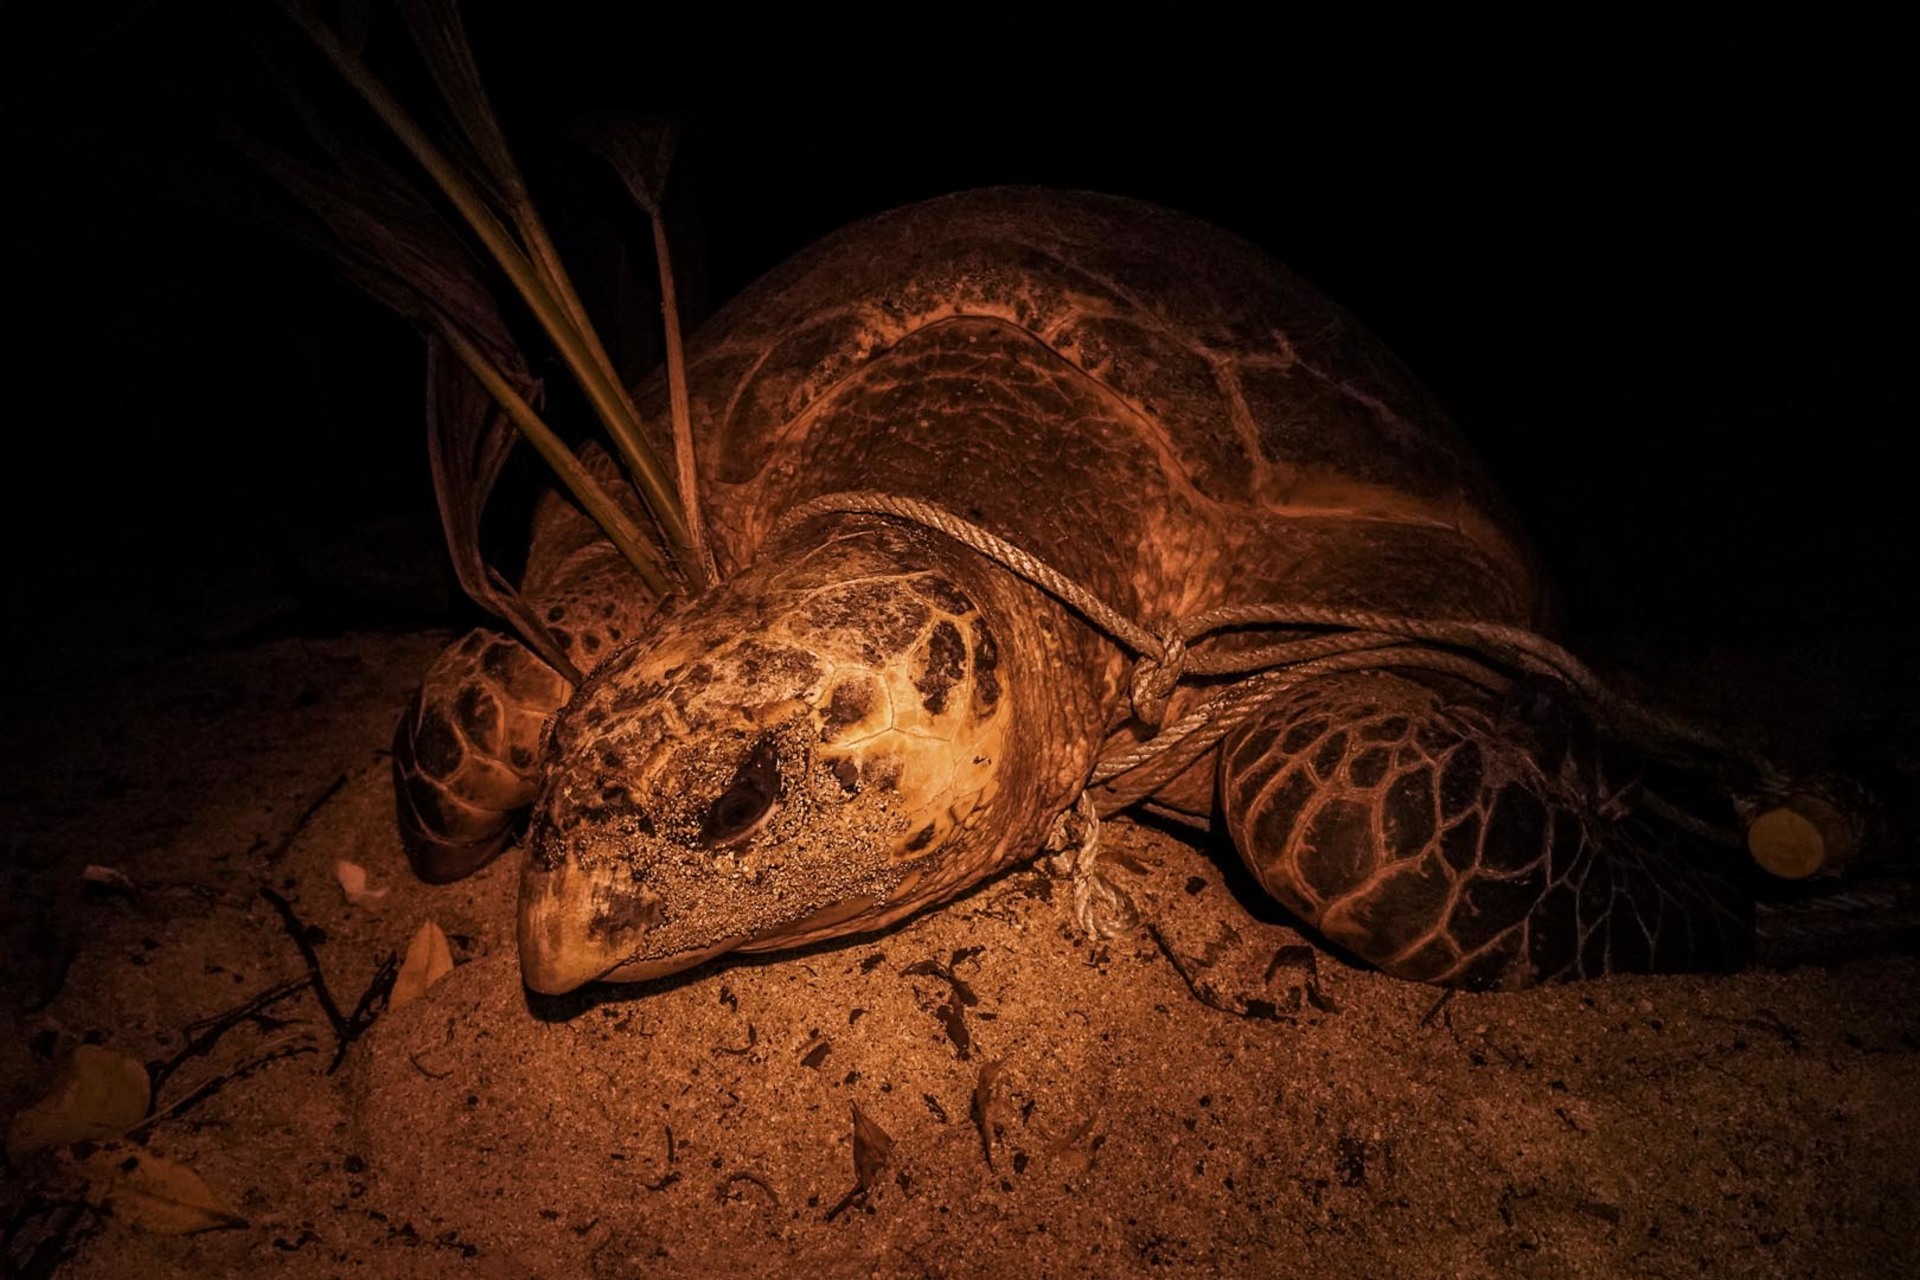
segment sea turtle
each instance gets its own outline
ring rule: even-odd
[[[731,950],[763,951],[888,925],[1037,853],[1102,756],[1146,736],[1129,699],[1129,656],[1070,607],[941,532],[876,515],[839,512],[784,519],[818,495],[863,489],[927,500],[1018,545],[1129,615],[1158,624],[1232,602],[1292,601],[1540,628],[1548,625],[1545,583],[1513,516],[1429,393],[1344,311],[1247,243],[1194,219],[1124,198],[992,188],[883,213],[826,238],[765,277],[703,326],[686,353],[703,507],[723,582],[684,605],[653,599],[578,511],[554,499],[538,514],[524,588],[582,673],[578,689],[515,640],[478,630],[435,664],[399,727],[394,759],[400,819],[415,868],[430,880],[462,875],[503,848],[530,806],[518,925],[523,978],[539,992],[662,976]],[[1413,668],[1334,672],[1295,684],[1149,798],[1158,811],[1222,825],[1259,884],[1320,935],[1393,974],[1442,984],[1511,986],[1612,971],[1727,967],[1747,950],[1751,912],[1741,888],[1672,828],[1625,815],[1589,736],[1559,717],[1443,672]],[[666,386],[658,379],[636,394],[653,421],[665,420]],[[1206,692],[1196,680],[1177,687],[1165,715],[1176,719]]]

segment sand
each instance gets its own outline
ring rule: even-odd
[[[1148,924],[1102,944],[1073,929],[1062,884],[1023,868],[887,933],[773,958],[718,963],[663,983],[532,1001],[518,981],[511,929],[517,850],[466,883],[431,888],[408,875],[391,818],[385,746],[399,704],[445,634],[359,634],[181,655],[26,707],[5,760],[9,843],[0,1114],[38,1097],[63,1055],[84,1040],[154,1063],[178,1054],[191,1025],[307,970],[264,886],[325,934],[314,946],[330,990],[349,1013],[382,964],[430,918],[449,934],[457,968],[418,1000],[377,1017],[331,1074],[336,1037],[310,990],[295,991],[183,1062],[159,1092],[163,1111],[212,1078],[223,1084],[139,1132],[148,1152],[198,1173],[247,1225],[182,1236],[151,1234],[132,1216],[71,1208],[73,1158],[44,1152],[5,1175],[6,1266],[29,1276],[644,1276],[1896,1276],[1920,1274],[1920,1087],[1920,963],[1908,955],[1724,977],[1622,978],[1521,994],[1449,995],[1356,968],[1249,904],[1217,853],[1127,822],[1106,829],[1115,874]],[[354,906],[335,881],[340,859],[362,864],[386,897]],[[123,871],[132,891],[80,887],[88,863]]]

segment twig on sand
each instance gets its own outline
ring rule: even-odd
[[[274,865],[281,859],[319,810],[343,788],[347,780],[347,775],[343,773],[336,777],[304,807],[289,828],[266,854],[267,865]]]
[[[186,1044],[169,1059],[149,1066],[148,1071],[155,1098],[169,1078],[189,1059],[208,1053],[224,1034],[243,1021],[253,1017],[268,1007],[294,994],[312,983],[310,976],[286,980],[269,987],[230,1009],[189,1024],[185,1031]]]
[[[149,1128],[163,1120],[179,1115],[236,1080],[242,1079],[270,1062],[316,1051],[311,1036],[305,1032],[293,1032],[269,1041],[265,1048],[227,1070],[214,1074],[164,1108],[154,1112],[127,1130],[127,1137]]]
[[[288,900],[270,887],[263,886],[259,893],[280,913],[285,929],[300,951],[308,969],[309,983],[333,1031],[336,1042],[336,1053],[326,1072],[330,1075],[337,1070],[352,1042],[370,1026],[384,1008],[397,973],[397,957],[391,953],[385,958],[358,1002],[351,1017],[342,1013],[328,986],[310,934],[313,928],[301,920]]]

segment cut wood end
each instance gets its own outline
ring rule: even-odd
[[[1837,869],[1851,857],[1855,843],[1849,823],[1839,811],[1824,801],[1812,796],[1793,796],[1782,804],[1760,814],[1747,828],[1747,845],[1752,856],[1762,868],[1779,879],[1801,880],[1824,870]]]

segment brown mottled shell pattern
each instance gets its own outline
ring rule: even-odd
[[[1120,198],[1014,189],[961,194],[883,215],[831,236],[773,272],[704,327],[688,364],[709,516],[728,561],[744,564],[781,513],[817,494],[872,487],[938,502],[972,517],[1151,619],[1169,617],[1230,600],[1290,596],[1532,623],[1542,588],[1506,506],[1443,413],[1396,359],[1344,312],[1250,245],[1195,220]],[[665,390],[652,386],[642,408],[662,421]]]

